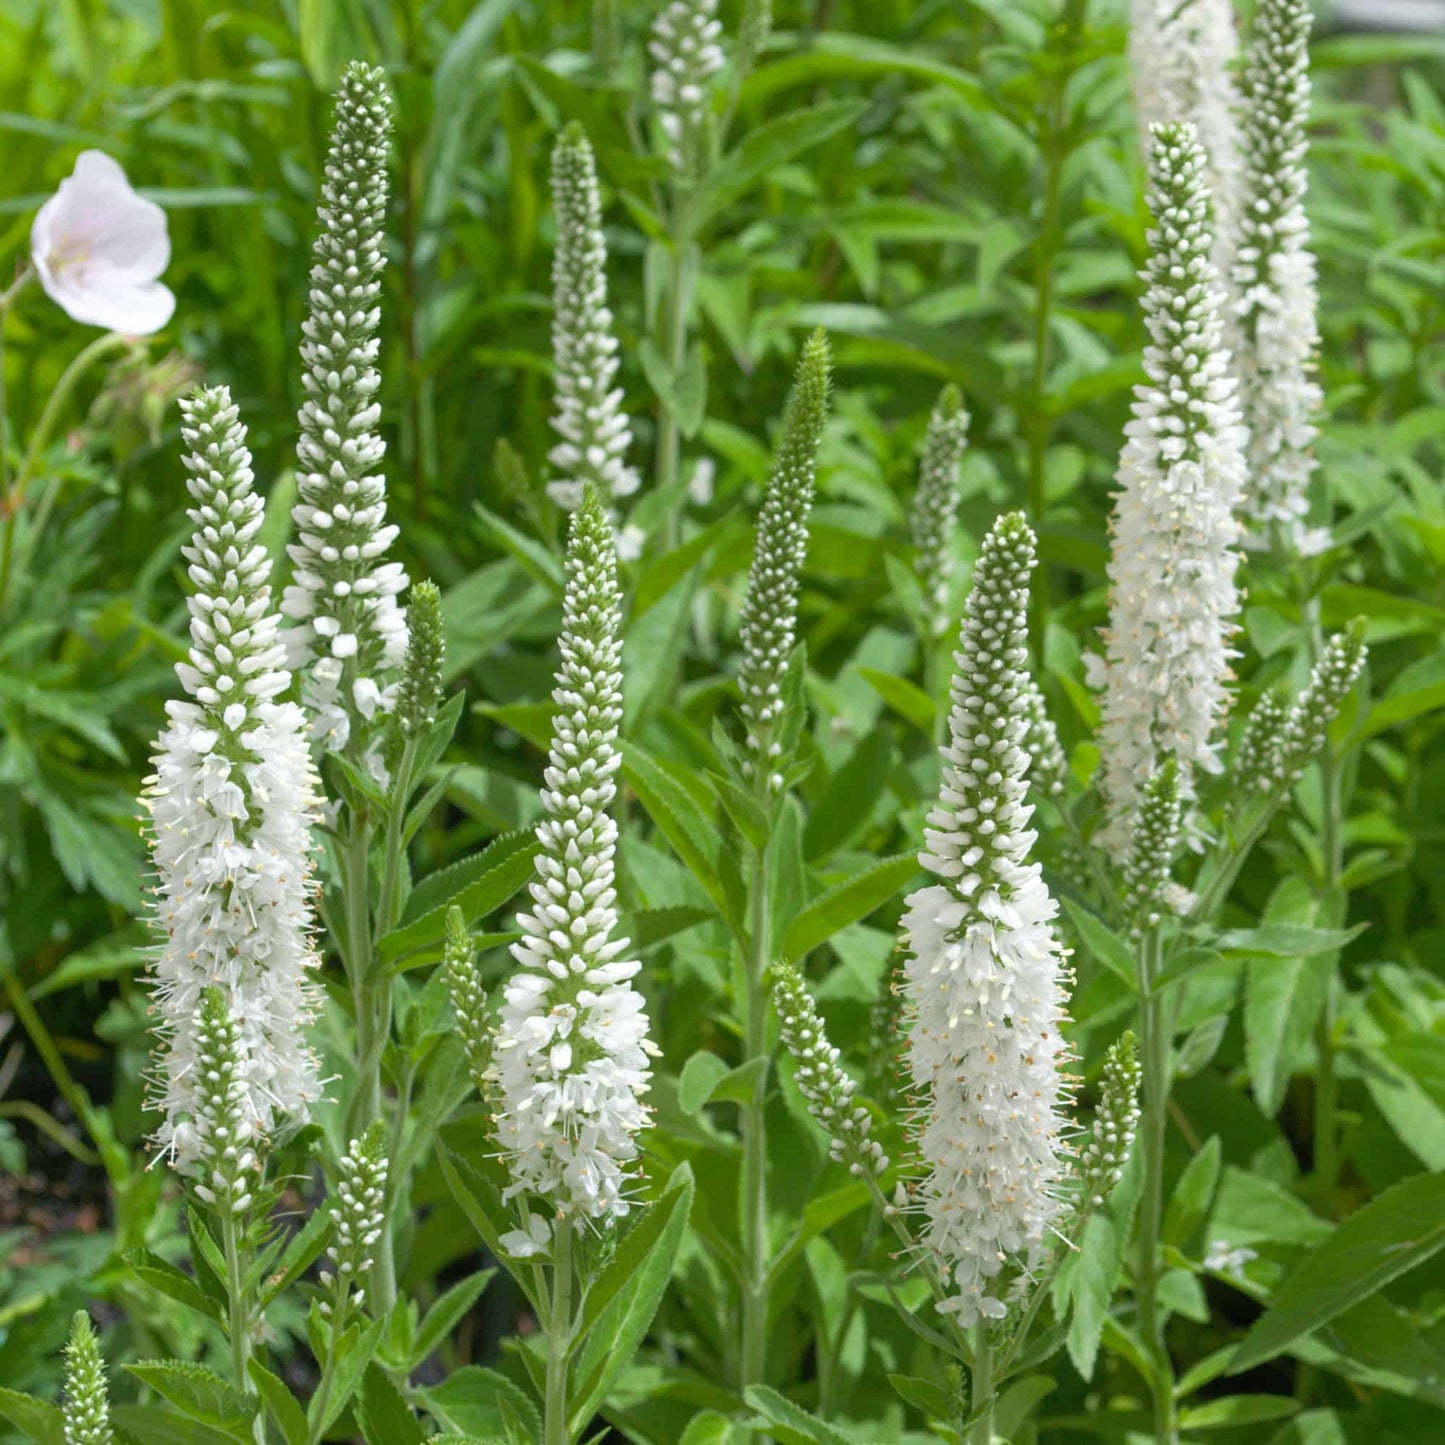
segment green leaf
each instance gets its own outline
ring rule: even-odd
[[[514,557],[528,575],[558,595],[562,593],[565,579],[562,564],[558,557],[541,543],[522,532],[478,502],[473,506],[485,529],[499,546]]]
[[[383,1316],[365,1325],[355,1324],[348,1328],[340,1343],[334,1370],[332,1394],[326,1404],[324,1417],[317,1418],[323,1403],[320,1394],[312,1395],[307,1412],[308,1424],[322,1438],[340,1416],[360,1383],[376,1351],[387,1322]]]
[[[438,1138],[437,1157],[448,1186],[454,1198],[474,1227],[492,1255],[506,1266],[536,1309],[539,1303],[532,1297],[532,1281],[528,1270],[519,1268],[507,1257],[500,1244],[501,1235],[513,1228],[513,1214],[502,1203],[500,1191],[495,1184],[443,1140]]]
[[[845,847],[868,823],[875,805],[885,789],[892,755],[892,743],[887,729],[875,728],[866,734],[855,749],[830,777],[821,795],[812,802],[804,835],[804,851],[809,860],[825,857]]]
[[[1138,993],[1137,966],[1134,952],[1127,942],[1112,931],[1096,916],[1070,898],[1064,897],[1061,901],[1084,946],[1093,957],[1126,983],[1132,992]]]
[[[373,1362],[367,1367],[355,1409],[364,1436],[369,1445],[420,1445],[424,1437],[420,1424],[386,1374]]]
[[[305,1413],[286,1385],[253,1357],[248,1362],[248,1371],[269,1413],[283,1433],[288,1445],[308,1445],[308,1433]]]
[[[579,1430],[604,1403],[613,1384],[630,1362],[651,1324],[667,1288],[690,1212],[694,1188],[690,1167],[683,1165],[673,1174],[674,1183],[619,1244],[612,1260],[589,1292],[581,1327],[587,1333],[572,1367],[571,1418],[574,1431]]]
[[[1445,1172],[1418,1175],[1387,1189],[1345,1221],[1287,1277],[1277,1293],[1272,1308],[1253,1325],[1231,1362],[1231,1373],[1239,1373],[1275,1356],[1303,1335],[1317,1328],[1445,1248]]]
[[[479,1271],[449,1288],[435,1302],[428,1311],[423,1321],[412,1350],[412,1369],[418,1368],[446,1341],[455,1327],[477,1301],[497,1274],[495,1267]]]
[[[468,1436],[506,1432],[507,1420],[503,1408],[504,1402],[529,1426],[535,1439],[541,1440],[542,1421],[534,1403],[514,1382],[492,1369],[478,1366],[465,1366],[450,1373],[444,1382],[422,1393],[426,1406],[444,1423]]]
[[[1229,1428],[1286,1418],[1300,1410],[1300,1402],[1286,1396],[1270,1395],[1242,1395],[1211,1400],[1203,1404],[1181,1411],[1179,1421],[1180,1430],[1201,1430]]]
[[[1182,1247],[1186,1246],[1208,1214],[1216,1190],[1222,1163],[1222,1145],[1218,1135],[1213,1135],[1191,1159],[1170,1195],[1162,1227],[1163,1241]]]
[[[797,961],[845,927],[864,918],[894,897],[920,870],[915,855],[907,854],[883,859],[867,866],[843,882],[834,886],[802,910],[786,929],[782,952],[787,961]]]
[[[843,1433],[770,1388],[763,1386],[749,1386],[744,1393],[745,1400],[759,1415],[758,1424],[764,1425],[781,1445],[858,1445],[859,1437]]]
[[[1258,928],[1229,930],[1219,934],[1214,944],[1219,950],[1244,956],[1282,958],[1326,953],[1340,949],[1364,932],[1369,925],[1364,922],[1349,928],[1321,928],[1295,923],[1267,923]]]
[[[858,667],[857,673],[883,700],[886,705],[928,737],[932,738],[937,709],[934,702],[924,691],[908,680],[868,667]]]
[[[126,1441],[132,1441],[139,1445],[240,1445],[251,1436],[248,1430],[240,1436],[234,1431],[220,1431],[194,1420],[180,1418],[168,1410],[153,1406],[141,1406],[120,1404],[112,1407],[112,1421],[125,1435]]]
[[[696,235],[717,215],[780,166],[853,123],[866,107],[865,101],[851,99],[824,102],[811,108],[793,110],[748,132],[739,145],[721,159],[693,195],[684,213],[683,226],[689,234]]]
[[[678,1104],[685,1114],[694,1115],[708,1102],[714,1088],[730,1072],[729,1067],[722,1058],[708,1050],[699,1050],[688,1059],[679,1075]]]
[[[228,1381],[201,1365],[182,1361],[139,1362],[125,1367],[128,1372],[153,1389],[190,1418],[229,1433],[246,1432],[260,1404],[257,1399],[243,1394]]]
[[[39,1445],[66,1445],[62,1412],[53,1405],[18,1391],[0,1385],[0,1414]]]
[[[137,1277],[172,1299],[218,1322],[222,1319],[222,1312],[217,1303],[207,1296],[190,1275],[146,1249],[126,1250],[122,1257],[129,1268]]]
[[[887,1379],[903,1400],[921,1411],[928,1419],[940,1421],[951,1420],[955,1410],[947,1393],[935,1383],[922,1378],[890,1373]]]

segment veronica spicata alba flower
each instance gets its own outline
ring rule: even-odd
[[[605,498],[615,501],[638,490],[638,473],[625,462],[632,440],[621,388],[616,386],[618,347],[607,302],[606,249],[601,220],[601,205],[593,150],[580,126],[574,123],[563,130],[552,156],[552,189],[558,229],[557,249],[553,261],[554,315],[552,330],[556,395],[552,425],[562,439],[548,455],[561,475],[547,484],[548,495],[565,510],[575,509],[589,480]]]
[[[1238,298],[1239,352],[1237,370],[1249,439],[1245,511],[1258,527],[1277,527],[1284,542],[1302,552],[1318,551],[1329,536],[1304,527],[1322,391],[1314,375],[1319,344],[1316,262],[1309,248],[1309,225],[1304,204],[1308,180],[1305,162],[1311,89],[1308,50],[1312,16],[1309,0],[1260,0],[1243,80],[1246,176],[1233,279]]]
[[[44,291],[74,320],[128,335],[147,335],[162,328],[174,313],[175,295],[158,279],[170,263],[170,246],[165,213],[159,205],[136,194],[119,163],[102,151],[86,150],[77,157],[74,170],[37,212],[31,230],[31,257]]]
[[[312,942],[312,824],[317,814],[319,784],[306,742],[306,720],[297,704],[278,700],[290,685],[268,583],[271,561],[256,540],[263,518],[242,426],[226,389],[216,387],[181,403],[194,535],[183,550],[192,587],[189,653],[176,669],[188,699],[171,701],[142,802],[149,808],[159,927],[166,936],[153,970],[160,1021],[163,1124],[157,1138],[181,1168],[195,1158],[200,1145],[194,1124],[200,1084],[195,1022],[206,990],[218,987],[239,1033],[245,1122],[258,1138],[287,1120],[303,1120],[320,1091],[305,1032],[314,1010],[307,972],[319,963]]]
[[[1134,1034],[1126,1031],[1107,1051],[1103,1067],[1100,1100],[1091,1136],[1080,1152],[1080,1208],[1084,1214],[1102,1206],[1120,1178],[1131,1151],[1140,1118],[1139,1098],[1142,1075]]]
[[[389,1167],[387,1130],[382,1120],[374,1120],[363,1138],[353,1140],[340,1162],[339,1176],[331,1206],[335,1234],[326,1254],[333,1268],[322,1276],[332,1289],[334,1303],[328,1311],[332,1316],[333,1328],[343,1328],[346,1306],[361,1307],[365,1297],[364,1282],[374,1263],[375,1247],[385,1228],[385,1204]]]
[[[560,646],[562,659],[553,696],[558,706],[542,796],[545,816],[535,831],[541,846],[530,891],[533,909],[517,918],[525,938],[511,948],[520,968],[505,986],[491,1072],[498,1086],[497,1132],[512,1179],[504,1196],[541,1195],[558,1215],[597,1218],[625,1215],[638,1150],[636,1135],[649,1121],[642,1098],[649,1086],[651,1045],[643,997],[631,986],[641,964],[625,957],[629,940],[616,938],[615,822],[610,814],[621,760],[616,734],[622,714],[620,604],[615,546],[607,513],[596,490],[589,485],[571,521]]]
[[[383,561],[399,530],[386,522],[385,478],[379,472],[386,446],[376,430],[380,415],[377,360],[391,103],[381,72],[355,61],[342,74],[324,173],[301,354],[306,399],[298,415],[298,500],[293,510],[298,540],[288,548],[294,565],[281,610],[296,623],[287,633],[291,664],[302,676],[314,736],[329,751],[345,751],[354,734],[366,735],[376,714],[391,711],[396,697],[395,670],[403,661],[407,639],[405,616],[396,599],[408,583],[400,563]],[[373,737],[364,751],[371,770],[380,777],[379,740]]]
[[[1238,233],[1244,181],[1238,95],[1234,74],[1239,51],[1233,0],[1131,0],[1129,51],[1140,135],[1147,150],[1155,125],[1182,122],[1192,123],[1205,154],[1205,180],[1212,198],[1214,227],[1213,260],[1226,289]]]
[[[1130,848],[1122,866],[1122,901],[1136,935],[1156,926],[1162,919],[1171,885],[1171,870],[1181,831],[1182,811],[1175,765],[1170,759],[1144,782]]]
[[[64,1445],[113,1445],[114,1438],[109,1419],[109,1404],[104,1362],[96,1335],[88,1315],[80,1310],[74,1317],[65,1353],[65,1384],[62,1411]]]
[[[959,467],[967,447],[970,418],[957,386],[945,387],[930,417],[910,514],[910,533],[915,552],[915,566],[932,618],[934,635],[941,637],[948,628],[949,581],[953,572],[959,498]]]
[[[669,158],[679,174],[694,176],[706,158],[714,79],[724,65],[724,54],[718,42],[721,31],[717,0],[673,0],[655,19],[648,49],[654,63],[651,79],[651,94],[668,147]]]
[[[1177,763],[1181,798],[1192,799],[1194,771],[1218,771],[1219,727],[1229,703],[1230,661],[1239,597],[1235,584],[1239,530],[1234,514],[1244,481],[1244,434],[1221,336],[1221,295],[1212,263],[1203,155],[1190,125],[1156,126],[1150,156],[1151,202],[1154,218],[1142,305],[1149,339],[1143,356],[1147,384],[1138,390],[1119,465],[1112,535],[1108,626],[1101,633],[1106,653],[1088,658],[1089,684],[1102,691],[1098,739],[1102,757],[1099,782],[1106,818],[1096,840],[1121,860],[1126,855],[1142,782],[1168,757]]]
[[[827,339],[820,330],[806,342],[785,407],[781,439],[756,526],[756,544],[741,615],[739,636],[743,654],[739,677],[749,770],[757,770],[766,790],[776,789],[782,781],[775,771],[781,749],[773,736],[783,711],[783,682],[795,639],[799,580],[808,542],[808,519],[813,501],[818,448],[828,411],[831,357]]]
[[[920,863],[940,880],[910,895],[903,921],[909,1013],[908,1062],[920,1109],[916,1143],[929,1174],[916,1192],[926,1219],[922,1239],[955,1292],[943,1306],[965,1327],[1006,1313],[1009,1288],[1044,1260],[1063,1207],[1067,1081],[1060,1068],[1070,1056],[1060,1031],[1066,1016],[1066,956],[1050,925],[1058,909],[1030,855],[1036,834],[1029,829],[1027,723],[1020,703],[1027,688],[1027,599],[1034,554],[1034,538],[1020,514],[1000,518],[983,543],[961,630],[939,802],[930,813]]]

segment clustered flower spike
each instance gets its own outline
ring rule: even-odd
[[[385,482],[380,470],[386,446],[376,429],[380,418],[378,352],[391,103],[381,71],[353,61],[342,74],[322,187],[301,355],[306,398],[299,413],[298,500],[292,512],[299,540],[288,548],[295,567],[281,609],[296,625],[287,633],[293,667],[304,675],[304,692],[315,738],[329,751],[358,750],[374,774],[383,775],[378,738],[363,743],[378,712],[390,712],[397,694],[393,673],[403,660],[407,638],[405,615],[396,600],[408,582],[401,564],[383,560],[399,529],[386,523]]]
[[[1171,882],[1171,871],[1181,832],[1182,811],[1176,766],[1169,760],[1144,782],[1130,847],[1122,868],[1122,900],[1134,931],[1138,933],[1158,925],[1163,915]]]
[[[1020,707],[1028,726],[1023,743],[1031,758],[1031,782],[1035,789],[1044,796],[1059,798],[1065,792],[1069,775],[1069,764],[1054,723],[1049,715],[1046,700],[1036,680],[1030,674],[1024,693],[1020,699]]]
[[[243,1032],[220,989],[207,989],[191,1028],[195,1046],[196,1098],[191,1124],[197,1146],[192,1171],[196,1196],[222,1214],[241,1215],[252,1204],[252,1180],[260,1170],[253,1129],[247,1115],[246,1077],[249,1060]]]
[[[1290,700],[1284,687],[1276,686],[1262,694],[1246,720],[1231,773],[1231,779],[1236,794],[1241,800],[1250,797],[1259,786],[1273,787],[1280,734],[1289,710]]]
[[[915,564],[932,617],[935,636],[942,636],[949,626],[949,581],[953,570],[959,493],[959,467],[968,443],[969,418],[959,389],[951,384],[943,390],[930,417],[910,515],[910,532],[915,551]]]
[[[188,563],[191,650],[176,670],[189,699],[171,701],[141,803],[149,809],[152,855],[158,876],[156,922],[166,937],[153,967],[162,1039],[158,1106],[166,1116],[157,1140],[180,1168],[194,1161],[199,1147],[193,1120],[201,1091],[195,1023],[206,990],[218,987],[240,1037],[245,1123],[257,1138],[288,1121],[303,1121],[320,1092],[314,1058],[304,1036],[314,1010],[307,972],[319,964],[312,942],[312,826],[319,807],[319,782],[307,748],[305,716],[295,703],[278,701],[291,685],[268,584],[270,561],[256,538],[264,517],[239,416],[226,389],[216,387],[181,403],[194,535],[182,552]]]
[[[943,1305],[964,1326],[1005,1315],[1008,1286],[1042,1262],[1061,1212],[1066,1155],[1067,1049],[1061,1034],[1066,1009],[1067,958],[1049,923],[1058,911],[1030,854],[1036,834],[1029,829],[1027,723],[1020,704],[1027,687],[1027,604],[1035,541],[1021,515],[1001,517],[983,543],[961,630],[939,804],[930,813],[920,863],[941,881],[910,895],[902,927],[908,948],[909,1069],[922,1108],[916,1143],[929,1172],[918,1193],[926,1219],[922,1238],[957,1293]]]
[[[345,1321],[338,1317],[350,1304],[359,1308],[364,1302],[365,1290],[362,1284],[374,1262],[374,1249],[385,1228],[385,1200],[389,1167],[387,1130],[383,1121],[375,1120],[362,1138],[353,1140],[340,1162],[339,1178],[331,1208],[335,1229],[334,1238],[326,1253],[335,1270],[324,1277],[341,1308],[329,1307],[334,1327],[341,1328]]]
[[[1234,77],[1239,48],[1233,0],[1131,0],[1130,57],[1139,130],[1147,151],[1155,125],[1182,122],[1193,124],[1206,158],[1205,178],[1211,196],[1214,224],[1213,260],[1222,279],[1230,278],[1244,187],[1238,95]]]
[[[818,447],[828,411],[831,356],[826,336],[818,330],[806,342],[785,407],[781,439],[756,526],[756,546],[739,623],[742,660],[740,671],[741,710],[747,729],[748,768],[763,789],[771,792],[782,784],[776,769],[781,749],[773,736],[783,710],[783,684],[795,637],[799,581],[808,543],[808,520],[813,500]]]
[[[654,63],[651,79],[651,94],[668,147],[669,160],[680,175],[695,177],[705,162],[708,148],[714,78],[723,67],[725,57],[718,42],[721,34],[717,0],[673,0],[655,19],[648,49]]]
[[[1181,798],[1192,800],[1194,771],[1218,771],[1218,728],[1228,706],[1233,618],[1240,606],[1235,583],[1239,530],[1233,514],[1243,485],[1245,439],[1221,338],[1220,293],[1211,261],[1203,156],[1189,125],[1156,126],[1150,157],[1153,217],[1143,310],[1149,339],[1143,358],[1148,385],[1140,388],[1122,451],[1111,534],[1109,623],[1102,633],[1106,654],[1088,659],[1090,684],[1102,691],[1099,740],[1105,823],[1096,840],[1119,860],[1126,856],[1141,783],[1169,757],[1178,765]]]
[[[556,410],[551,424],[562,439],[548,455],[561,475],[546,486],[549,496],[566,511],[577,507],[587,482],[594,484],[605,499],[616,501],[637,491],[640,477],[625,461],[632,441],[621,388],[616,386],[618,342],[612,331],[613,318],[607,304],[606,251],[596,168],[592,148],[579,124],[572,123],[561,133],[552,156],[552,189],[559,233],[552,271],[554,294],[553,342]]]
[[[442,693],[445,643],[440,591],[432,581],[421,581],[412,588],[408,610],[408,635],[396,705],[397,724],[404,738],[416,738],[433,724]]]
[[[479,1092],[485,1096],[487,1089],[487,1076],[491,1053],[491,1042],[486,1013],[487,997],[476,962],[476,950],[461,909],[454,904],[448,911],[445,932],[443,962],[448,991],[464,1046],[470,1074]]]
[[[1288,710],[1278,735],[1278,744],[1272,755],[1274,779],[1278,785],[1291,785],[1299,779],[1308,765],[1326,747],[1328,730],[1363,669],[1367,656],[1362,627],[1357,624],[1330,639],[1313,669],[1310,681]]]
[[[559,1215],[602,1218],[625,1215],[638,1150],[636,1135],[649,1121],[642,1098],[649,1086],[651,1045],[642,996],[631,986],[641,964],[625,957],[629,940],[612,938],[617,925],[615,871],[616,824],[610,815],[621,758],[616,736],[622,713],[620,611],[616,553],[610,522],[597,491],[589,486],[573,516],[569,540],[553,740],[541,795],[545,816],[535,831],[541,847],[531,888],[532,911],[517,918],[525,938],[511,949],[521,967],[506,985],[491,1070],[499,1096],[497,1131],[512,1177],[504,1196],[541,1195]]]
[[[1103,1067],[1100,1101],[1092,1134],[1080,1152],[1080,1210],[1087,1214],[1102,1206],[1117,1183],[1128,1160],[1140,1119],[1139,1096],[1141,1084],[1141,1072],[1134,1034],[1126,1032],[1107,1051]]]
[[[65,1353],[65,1380],[62,1414],[65,1445],[113,1445],[114,1436],[109,1421],[109,1404],[104,1362],[97,1337],[87,1313],[79,1310],[74,1317]]]
[[[1316,262],[1309,248],[1309,225],[1304,204],[1308,178],[1305,163],[1310,96],[1308,45],[1313,16],[1309,0],[1259,0],[1243,81],[1245,182],[1233,276],[1239,316],[1238,365],[1245,422],[1249,428],[1248,478],[1243,507],[1257,527],[1276,527],[1284,542],[1302,552],[1318,551],[1328,543],[1328,534],[1305,528],[1317,416],[1323,397],[1314,370],[1319,343]]]
[[[852,1101],[857,1085],[840,1063],[840,1051],[829,1043],[815,1004],[796,968],[782,966],[775,971],[773,994],[783,1043],[795,1063],[795,1080],[812,1117],[830,1137],[830,1158],[846,1166],[854,1176],[881,1175],[888,1168],[888,1160],[878,1142],[870,1138],[872,1119],[869,1109]]]

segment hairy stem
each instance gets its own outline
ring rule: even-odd
[[[228,1313],[228,1331],[233,1375],[236,1386],[243,1394],[251,1394],[248,1365],[251,1354],[251,1308],[245,1289],[246,1267],[242,1257],[236,1218],[228,1199],[223,1199],[219,1212],[225,1261]],[[256,1445],[266,1445],[264,1412],[258,1410],[253,1421],[253,1435]]]
[[[743,1114],[744,1180],[744,1250],[745,1270],[742,1327],[741,1389],[764,1382],[767,1339],[769,1276],[766,1169],[766,1079],[756,1079],[752,1097]],[[750,905],[749,946],[746,967],[745,1065],[767,1055],[766,998],[763,981],[768,965],[768,872],[766,847],[754,851]]]
[[[687,321],[695,257],[694,245],[675,228],[668,250],[663,317],[663,350],[668,373],[675,387],[686,357],[687,347]],[[661,404],[656,459],[656,484],[659,490],[669,488],[678,480],[681,442],[680,426],[672,404],[668,401]],[[667,512],[665,540],[669,549],[676,544],[679,522],[678,507],[675,503]]]
[[[993,1399],[995,1392],[992,1348],[988,1340],[986,1323],[981,1323],[976,1327],[974,1341],[974,1360],[972,1374],[972,1409],[976,1416],[969,1435],[970,1445],[993,1445]]]
[[[548,1323],[548,1351],[545,1392],[544,1445],[571,1445],[571,1431],[568,1416],[567,1380],[571,1342],[572,1252],[572,1226],[570,1220],[563,1218],[556,1221],[553,1287]]]

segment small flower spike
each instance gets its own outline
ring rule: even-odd
[[[1130,849],[1122,869],[1122,900],[1136,936],[1158,925],[1165,913],[1173,863],[1181,832],[1182,812],[1176,769],[1172,761],[1168,761],[1144,783]]]
[[[1101,692],[1099,787],[1106,815],[1095,840],[1120,862],[1127,855],[1142,782],[1169,757],[1177,764],[1180,795],[1188,803],[1194,796],[1194,772],[1218,772],[1219,730],[1230,700],[1232,644],[1240,602],[1235,582],[1239,529],[1234,514],[1244,479],[1243,434],[1221,333],[1221,293],[1211,260],[1203,154],[1190,125],[1156,126],[1150,156],[1153,218],[1143,308],[1149,339],[1143,358],[1147,384],[1139,390],[1120,461],[1112,533],[1108,627],[1101,631],[1105,652],[1088,660],[1089,683]]]
[[[298,500],[292,512],[298,539],[289,549],[294,566],[281,609],[296,624],[287,632],[292,667],[301,674],[315,737],[326,751],[354,753],[379,778],[385,775],[373,721],[393,708],[397,690],[394,674],[406,654],[406,618],[396,599],[408,583],[400,563],[383,560],[399,530],[386,522],[386,488],[380,469],[386,447],[376,428],[380,418],[378,356],[391,102],[381,71],[353,61],[342,73],[321,193],[307,316],[303,323],[301,353],[306,399],[299,413]]]
[[[408,613],[408,637],[396,705],[397,724],[404,738],[415,738],[432,726],[442,694],[445,644],[440,592],[434,582],[421,581],[412,588]]]
[[[1021,701],[1027,692],[1027,603],[1035,537],[1019,513],[1000,518],[983,543],[960,632],[940,800],[930,814],[920,863],[940,880],[910,895],[901,928],[908,950],[909,1066],[919,1105],[917,1147],[929,1173],[917,1192],[926,1221],[922,1239],[957,1292],[943,1305],[964,1327],[1005,1314],[1010,1285],[1042,1263],[1064,1206],[1068,1081],[1061,1067],[1070,1057],[1060,1031],[1066,1016],[1067,957],[1050,925],[1058,909],[1030,855],[1036,834],[1030,829],[1028,723]]]
[[[926,600],[931,610],[934,636],[941,637],[949,626],[949,584],[954,565],[959,497],[959,467],[967,447],[970,419],[957,386],[945,387],[930,417],[910,515],[910,531],[915,553],[915,565]]]
[[[1278,774],[1278,754],[1282,729],[1289,710],[1289,698],[1284,688],[1275,687],[1261,695],[1247,718],[1231,775],[1232,783],[1237,796],[1243,801],[1262,786],[1271,789]]]
[[[388,1137],[385,1123],[376,1119],[361,1139],[354,1140],[340,1162],[339,1177],[330,1206],[336,1233],[326,1252],[333,1268],[322,1276],[333,1294],[329,1311],[334,1329],[344,1328],[347,1308],[361,1308],[365,1298],[364,1282],[374,1263],[375,1247],[385,1229],[385,1207],[388,1172]]]
[[[552,154],[552,187],[558,234],[552,272],[554,305],[552,333],[556,408],[551,424],[561,439],[548,455],[559,476],[547,484],[548,495],[567,512],[576,508],[588,481],[613,503],[638,490],[639,474],[625,460],[633,442],[620,387],[616,387],[618,345],[607,300],[606,249],[594,153],[580,125],[574,122],[564,129]]]
[[[1356,625],[1330,639],[1314,668],[1309,683],[1289,709],[1280,728],[1277,749],[1274,755],[1274,775],[1278,786],[1292,786],[1302,776],[1305,769],[1326,747],[1328,731],[1364,667],[1367,655],[1362,628]]]
[[[636,1136],[649,1120],[643,1097],[650,1084],[652,1046],[642,997],[631,984],[641,965],[625,956],[629,940],[612,937],[618,925],[615,878],[616,825],[610,813],[621,759],[616,736],[622,713],[620,612],[616,549],[605,505],[590,485],[571,520],[553,739],[541,797],[546,815],[535,831],[541,846],[530,891],[533,909],[517,918],[525,938],[511,949],[520,967],[506,985],[490,1073],[498,1088],[497,1133],[512,1179],[503,1197],[541,1196],[556,1215],[602,1220],[627,1214],[638,1150]]]
[[[854,1176],[880,1175],[886,1171],[889,1162],[880,1145],[869,1137],[872,1120],[869,1109],[852,1101],[857,1085],[841,1065],[839,1050],[829,1043],[815,1004],[796,968],[784,965],[774,971],[773,998],[780,1022],[782,1042],[795,1063],[795,1080],[812,1117],[830,1137],[830,1158],[846,1166]]]
[[[696,177],[707,160],[714,80],[724,63],[724,54],[718,42],[721,32],[717,0],[672,0],[655,20],[648,49],[654,63],[651,79],[651,94],[668,147],[668,157],[679,175],[689,180]]]
[[[109,1404],[104,1362],[97,1337],[87,1313],[80,1311],[74,1317],[65,1353],[65,1381],[62,1414],[65,1445],[113,1445],[114,1438],[109,1421]]]
[[[781,749],[773,737],[783,712],[783,683],[795,639],[799,581],[808,543],[808,520],[813,501],[818,447],[828,412],[831,357],[826,336],[818,330],[805,345],[785,407],[781,438],[757,522],[755,551],[742,610],[740,636],[743,657],[740,670],[741,710],[747,729],[748,766],[764,792],[774,792],[782,783],[776,771]]]
[[[312,825],[319,809],[319,785],[306,742],[306,720],[296,703],[279,701],[291,684],[268,583],[270,560],[256,538],[264,516],[237,410],[223,387],[181,402],[193,536],[182,552],[188,562],[191,647],[177,671],[188,698],[170,701],[142,802],[150,814],[151,851],[156,870],[156,925],[165,937],[153,967],[160,1036],[157,1103],[165,1117],[156,1141],[182,1169],[196,1158],[195,1117],[201,1084],[194,1024],[207,989],[218,988],[239,1038],[243,1120],[257,1139],[305,1118],[321,1091],[306,1033],[316,1005],[309,974],[319,963],[313,944]]]
[[[487,1018],[487,998],[476,963],[476,951],[461,909],[454,905],[447,912],[443,962],[448,990],[465,1050],[470,1074],[479,1093],[485,1097],[488,1091],[488,1072],[491,1056],[491,1039]]]
[[[1139,1100],[1141,1073],[1135,1038],[1132,1032],[1125,1032],[1109,1049],[1104,1060],[1100,1100],[1092,1134],[1081,1150],[1080,1165],[1080,1213],[1087,1214],[1103,1206],[1121,1176],[1130,1154],[1140,1118]]]
[[[242,1031],[220,988],[207,989],[193,1026],[197,1079],[194,1115],[190,1123],[196,1141],[193,1172],[195,1194],[220,1214],[241,1215],[253,1201],[253,1183],[261,1168],[253,1127],[246,1116],[248,1059]]]
[[[1244,510],[1257,527],[1275,529],[1286,546],[1302,553],[1319,552],[1328,542],[1328,532],[1305,527],[1314,462],[1313,447],[1323,395],[1315,374],[1319,343],[1316,260],[1309,248],[1309,223],[1304,204],[1308,180],[1305,163],[1311,90],[1308,48],[1313,13],[1309,0],[1259,0],[1242,85],[1245,168],[1243,200],[1232,280],[1237,296],[1238,355],[1236,365],[1249,440]]]

